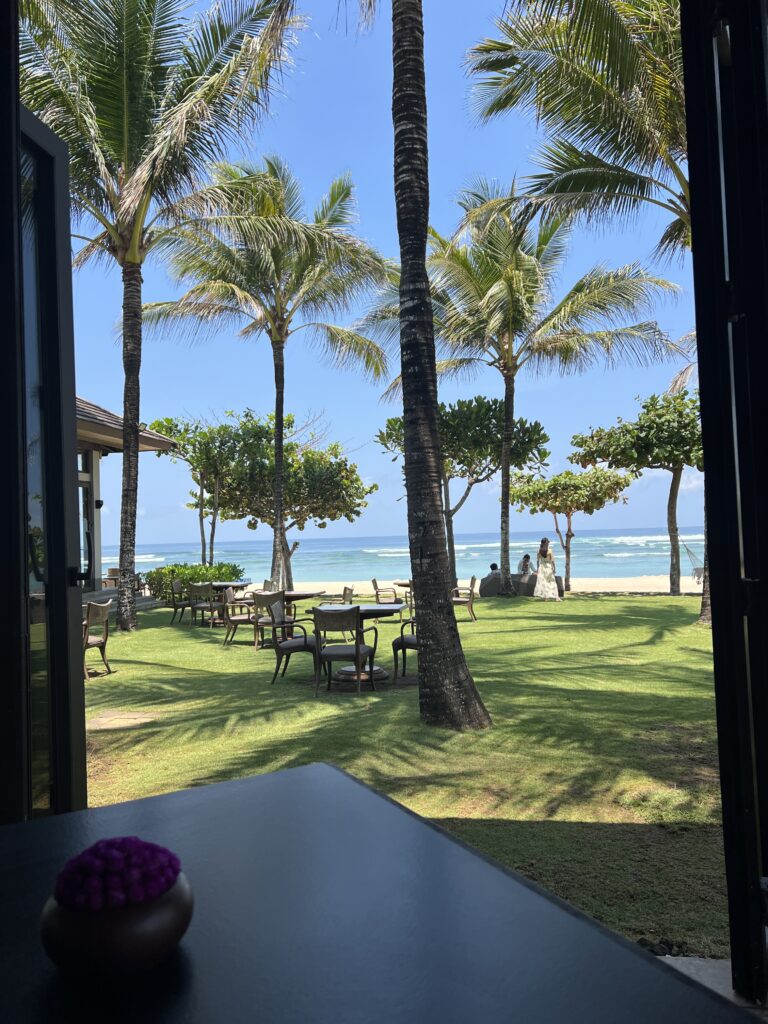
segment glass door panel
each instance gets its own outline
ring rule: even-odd
[[[46,569],[47,561],[43,358],[40,316],[39,258],[40,228],[37,199],[39,182],[35,158],[22,147],[21,158],[23,328],[27,527],[29,656],[29,680],[28,699],[30,730],[30,797],[33,814],[49,812],[51,805],[51,685],[49,655],[49,632]]]

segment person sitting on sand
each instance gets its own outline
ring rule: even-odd
[[[518,564],[517,571],[522,577],[527,577],[532,574],[531,555],[526,553]]]
[[[500,570],[498,564],[494,562],[490,564],[491,575],[500,575]]]

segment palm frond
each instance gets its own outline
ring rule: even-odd
[[[330,365],[343,369],[359,367],[370,380],[378,381],[386,374],[388,365],[386,354],[380,346],[370,339],[352,329],[330,324],[316,322],[303,325],[311,330],[314,338],[329,358]]]

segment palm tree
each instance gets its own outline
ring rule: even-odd
[[[226,193],[230,201],[196,220],[168,240],[170,270],[189,288],[178,300],[145,305],[145,322],[175,325],[193,332],[235,324],[242,338],[266,337],[272,348],[275,390],[275,527],[271,576],[278,585],[285,583],[286,545],[283,524],[284,367],[285,349],[290,339],[303,330],[324,349],[337,366],[357,365],[376,380],[387,370],[384,353],[377,345],[356,331],[317,319],[343,313],[351,303],[383,280],[387,264],[378,254],[349,230],[355,216],[354,189],[348,176],[336,179],[311,215],[307,214],[300,184],[283,162],[269,157],[260,168],[221,163],[212,169],[213,185],[246,184],[240,189]],[[271,226],[272,238],[263,234]],[[265,178],[273,187],[264,188]]]
[[[76,266],[100,258],[119,267],[123,278],[122,345],[124,374],[122,498],[120,532],[120,573],[117,617],[120,628],[131,629],[135,624],[134,586],[142,334],[142,266],[177,224],[221,199],[202,186],[205,168],[235,139],[240,140],[264,108],[275,71],[283,59],[288,19],[280,0],[225,0],[190,22],[185,16],[187,0],[60,0],[50,4],[29,0],[23,5],[20,39],[20,88],[22,101],[69,145],[71,193],[76,218],[93,232],[77,236],[83,243],[76,257]]]
[[[492,723],[470,675],[462,649],[450,596],[452,587],[446,549],[440,483],[441,458],[438,425],[435,355],[429,283],[425,264],[429,206],[426,88],[424,72],[424,34],[422,0],[392,0],[394,186],[402,273],[400,279],[400,344],[404,405],[404,460],[414,601],[419,622],[419,686],[421,718],[426,723],[461,729],[487,727]],[[378,5],[377,0],[357,0],[363,21],[372,18]],[[292,13],[295,0],[278,0],[284,19]]]
[[[560,218],[533,219],[530,210],[516,203],[514,189],[504,191],[480,181],[460,198],[466,224],[460,235],[450,240],[433,231],[429,263],[435,312],[435,327],[445,358],[437,363],[438,375],[466,377],[487,364],[500,372],[504,387],[504,428],[501,463],[501,594],[511,595],[509,536],[510,455],[514,428],[516,380],[523,368],[538,373],[557,370],[562,374],[583,372],[598,363],[644,365],[668,356],[671,345],[653,320],[632,321],[662,294],[676,287],[634,263],[611,271],[596,265],[572,285],[560,299],[556,298],[557,280],[566,252],[570,226]],[[366,321],[369,329],[387,338],[395,313],[387,295]],[[396,380],[389,390],[398,390],[401,383]]]
[[[480,116],[486,120],[514,109],[531,112],[546,129],[551,140],[538,156],[544,170],[531,178],[531,194],[545,198],[551,209],[570,214],[631,217],[647,204],[670,215],[657,247],[660,253],[681,253],[690,247],[690,206],[679,6],[674,0],[512,0],[497,24],[500,38],[483,40],[469,54],[469,67],[480,79],[475,92]]]

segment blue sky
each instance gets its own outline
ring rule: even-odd
[[[352,0],[347,25],[336,17],[337,0],[313,0],[302,5],[310,24],[300,35],[293,67],[260,130],[230,154],[255,159],[274,152],[287,160],[304,185],[311,206],[336,175],[349,170],[358,188],[359,233],[388,256],[397,257],[397,240],[392,189],[391,62],[388,4],[384,3],[377,25],[362,35],[355,30]],[[442,232],[451,231],[457,219],[455,197],[460,187],[478,175],[508,182],[531,171],[539,138],[534,124],[516,115],[480,125],[471,110],[471,84],[462,68],[465,51],[490,32],[502,0],[477,0],[473,6],[457,0],[429,0],[425,3],[427,80],[430,129],[431,222]],[[380,485],[363,517],[356,524],[330,524],[324,535],[395,535],[406,530],[401,471],[371,440],[388,415],[397,415],[397,406],[379,402],[380,387],[323,365],[297,336],[286,352],[286,408],[301,420],[312,414],[324,413],[329,439],[341,441],[357,462],[363,477]],[[273,405],[271,359],[266,341],[242,341],[225,334],[195,346],[161,337],[146,338],[142,366],[142,420],[177,414],[218,418],[227,410],[249,407],[266,414]],[[597,370],[575,378],[519,376],[517,387],[517,415],[540,419],[551,438],[551,472],[566,468],[572,433],[634,415],[637,398],[665,388],[675,368],[671,364],[647,369]],[[122,298],[118,271],[95,266],[76,272],[74,286],[78,394],[119,413],[122,405],[122,364],[116,329]],[[184,508],[190,483],[184,467],[147,453],[141,457],[138,544],[195,540],[196,514]],[[665,219],[651,212],[623,230],[612,227],[577,231],[561,278],[565,285],[596,263],[618,265],[640,259],[651,265],[651,252]],[[631,486],[628,505],[613,506],[582,522],[584,529],[656,526],[664,524],[668,473],[650,474]],[[655,268],[683,287],[682,295],[657,307],[656,319],[675,338],[693,327],[690,262]],[[458,532],[492,532],[498,528],[498,486],[494,482],[477,488],[455,522]],[[112,454],[102,462],[103,540],[107,544],[118,542],[120,457]],[[679,509],[680,524],[701,525],[703,493],[699,476],[691,471],[684,480]],[[442,400],[479,394],[501,396],[501,377],[489,369],[471,382],[441,386]],[[178,292],[159,264],[149,263],[144,272],[146,302],[171,298]],[[220,529],[220,540],[253,538],[244,523],[225,523]],[[546,518],[514,513],[512,530],[551,525]]]

